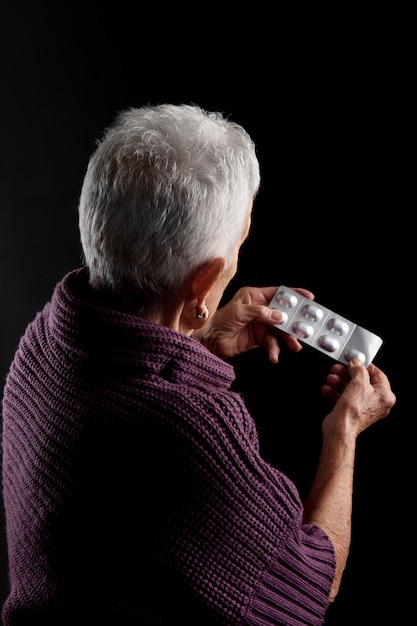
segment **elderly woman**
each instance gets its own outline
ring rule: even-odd
[[[103,136],[89,162],[80,197],[79,224],[85,264],[64,277],[23,335],[5,383],[3,406],[3,482],[11,589],[3,607],[4,626],[85,624],[144,625],[321,625],[339,587],[349,551],[355,447],[358,435],[371,424],[386,416],[396,401],[386,376],[373,363],[367,368],[358,361],[333,365],[321,391],[333,404],[322,424],[322,450],[310,493],[303,504],[294,482],[260,456],[256,427],[240,395],[230,389],[236,375],[227,358],[258,346],[265,346],[271,362],[278,362],[280,340],[296,351],[302,347],[295,338],[276,332],[283,315],[268,306],[277,286],[241,289],[227,305],[218,308],[226,287],[237,270],[239,250],[250,229],[252,206],[261,181],[254,143],[242,127],[219,114],[207,112],[196,106],[167,104],[124,110]],[[313,299],[311,292],[299,288],[300,293]]]

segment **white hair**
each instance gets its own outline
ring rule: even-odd
[[[217,112],[208,112],[195,105],[164,104],[131,109],[120,112],[114,122],[106,131],[90,159],[82,187],[79,205],[79,226],[85,262],[89,269],[91,283],[94,288],[105,289],[120,295],[130,292],[141,294],[145,303],[160,300],[165,293],[180,287],[192,270],[215,256],[222,256],[229,265],[246,224],[249,206],[257,193],[260,182],[259,165],[253,141],[243,128]]]

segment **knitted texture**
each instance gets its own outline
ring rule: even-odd
[[[231,390],[235,370],[209,352],[195,339],[130,315],[95,307],[89,291],[85,267],[69,273],[56,287],[51,300],[30,324],[22,338],[7,377],[3,399],[3,484],[11,590],[3,608],[4,626],[84,624],[150,625],[319,626],[323,623],[335,565],[333,548],[326,534],[315,526],[302,526],[302,506],[294,483],[260,457],[256,427],[240,395]]]

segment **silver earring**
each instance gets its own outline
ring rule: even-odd
[[[204,305],[204,308],[203,313],[199,313],[198,311],[198,307],[196,307],[196,319],[204,319],[204,320],[208,319],[209,315],[209,311],[207,305]]]

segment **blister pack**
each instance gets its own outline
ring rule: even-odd
[[[285,286],[280,286],[269,303],[269,307],[280,310],[284,316],[282,323],[274,325],[286,333],[297,337],[300,341],[313,347],[340,362],[346,365],[352,358],[358,358],[366,367],[371,363],[384,341],[378,336],[371,332],[312,300]]]

